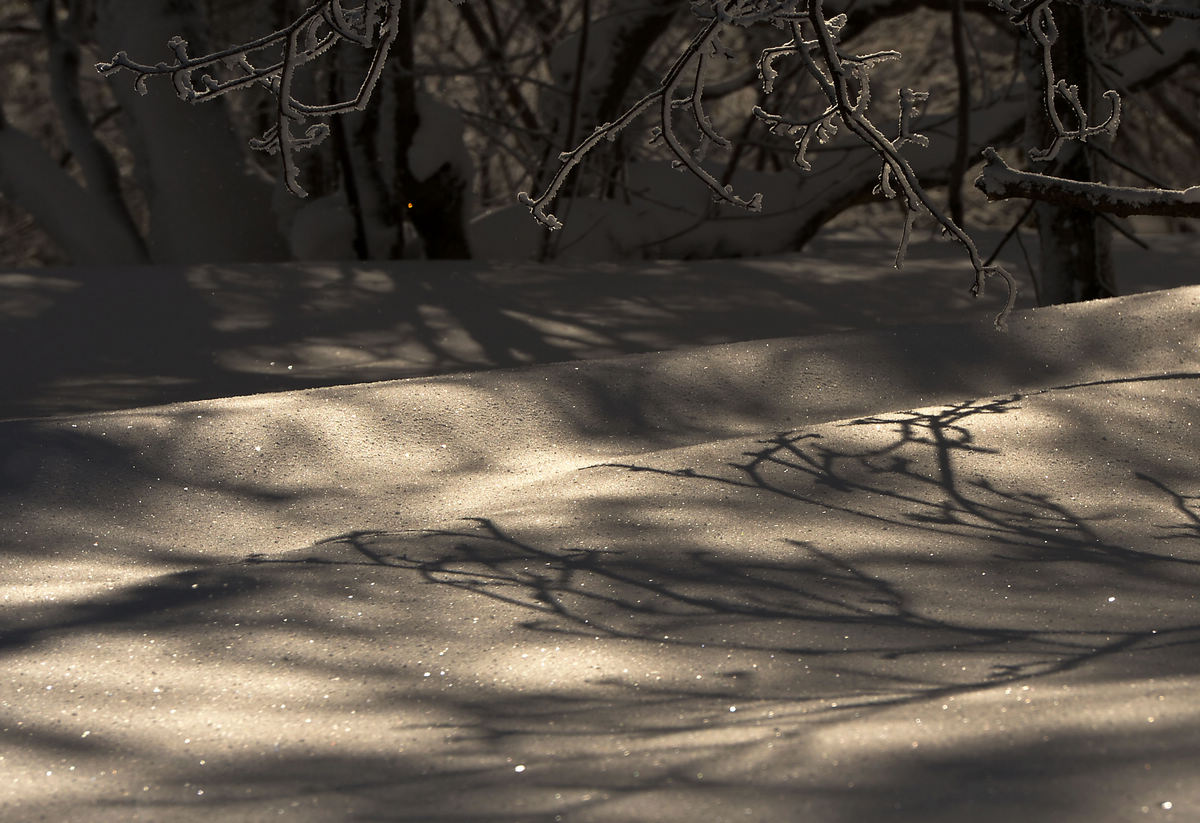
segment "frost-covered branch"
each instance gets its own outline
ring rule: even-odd
[[[793,5],[772,0],[717,0],[702,9],[695,3],[693,9],[705,24],[666,72],[656,88],[644,96],[613,121],[600,125],[576,147],[559,155],[559,167],[540,195],[534,197],[523,191],[518,193],[518,200],[529,209],[536,219],[551,230],[562,229],[562,222],[547,210],[570,174],[589,152],[605,140],[614,141],[621,132],[645,112],[657,106],[659,113],[659,122],[652,132],[651,143],[663,143],[675,156],[675,167],[691,172],[712,191],[714,199],[756,211],[761,210],[762,195],[758,194],[747,200],[735,195],[731,187],[723,185],[699,164],[708,145],[726,146],[729,142],[716,132],[703,106],[705,86],[705,70],[712,56],[726,54],[720,42],[723,27],[730,24],[748,26],[784,6]],[[691,151],[684,147],[676,134],[673,123],[673,111],[677,108],[687,108],[701,134],[700,144]],[[677,98],[676,93],[690,75],[691,86],[687,97]]]
[[[1012,0],[992,0],[1010,15],[1011,19],[1022,27],[1029,37],[1036,43],[1041,54],[1045,109],[1054,135],[1050,146],[1045,149],[1031,148],[1028,152],[1030,159],[1041,162],[1053,161],[1066,143],[1073,141],[1086,142],[1091,137],[1102,135],[1113,136],[1120,126],[1121,98],[1117,91],[1111,89],[1104,92],[1102,96],[1110,105],[1105,120],[1096,123],[1081,98],[1079,86],[1057,77],[1051,51],[1059,36],[1058,26],[1052,10],[1053,0],[1034,0],[1030,2],[1016,2]],[[1058,110],[1059,97],[1068,105],[1075,126],[1072,128],[1065,123]]]
[[[972,238],[938,207],[924,189],[910,163],[899,151],[907,143],[928,145],[927,138],[912,131],[913,123],[927,94],[906,89],[900,92],[900,113],[897,137],[889,140],[867,115],[871,90],[870,75],[873,68],[884,61],[900,58],[894,51],[848,57],[838,49],[838,37],[846,17],[825,19],[822,0],[808,0],[807,20],[815,34],[815,41],[804,41],[800,25],[794,21],[790,24],[793,34],[792,45],[844,124],[883,160],[877,191],[889,199],[900,198],[906,209],[906,219],[897,255],[897,268],[901,265],[915,217],[922,212],[929,214],[966,250],[976,275],[972,291],[979,296],[989,278],[998,277],[1006,281],[1008,300],[994,322],[1001,328],[1015,301],[1016,287],[1012,275],[1000,266],[985,265]]]
[[[988,147],[983,154],[987,161],[974,185],[992,201],[1016,198],[1036,200],[1119,216],[1148,215],[1200,218],[1200,185],[1181,190],[1112,186],[1020,171],[1009,167],[994,149]]]
[[[651,118],[650,141],[670,152],[673,167],[702,181],[715,201],[761,211],[762,196],[737,193],[704,161],[709,150],[731,147],[710,116],[715,98],[741,85],[716,82],[712,64],[733,56],[723,44],[736,29],[762,28],[779,38],[755,55],[754,65],[762,90],[752,118],[792,143],[795,166],[812,173],[817,146],[845,133],[868,148],[876,194],[901,204],[906,215],[896,258],[900,266],[917,216],[927,215],[964,248],[976,275],[973,290],[978,294],[988,279],[999,276],[1008,286],[1008,301],[996,320],[1000,326],[1014,303],[1015,283],[1007,270],[984,263],[970,235],[927,193],[915,169],[941,182],[930,156],[910,151],[930,145],[919,120],[929,94],[901,88],[883,116],[873,109],[873,76],[880,65],[901,59],[897,50],[851,53],[842,41],[848,14],[825,15],[825,5],[847,11],[907,5],[908,0],[767,0],[691,0],[697,29],[652,89],[616,117],[615,94],[590,122],[608,119],[580,140],[569,135],[552,175],[536,196],[521,191],[517,199],[547,228],[563,227],[549,208],[588,154],[606,140],[613,141],[643,115]],[[135,74],[135,88],[144,93],[150,76],[168,75],[181,99],[199,103],[251,86],[264,89],[277,100],[275,122],[251,142],[252,148],[282,155],[286,187],[302,196],[294,152],[319,144],[331,130],[325,122],[307,122],[366,108],[394,40],[403,43],[401,3],[414,0],[320,0],[279,31],[237,46],[194,58],[182,37],[168,41],[175,60],[151,65],[132,61],[124,51],[96,68],[108,75],[127,69]],[[1200,5],[1192,0],[986,0],[993,10],[1002,11],[1035,46],[1044,83],[1039,93],[1051,129],[1044,145],[1029,150],[1032,159],[1049,162],[1068,144],[1113,135],[1121,122],[1121,99],[1112,89],[1095,98],[1059,73],[1078,71],[1078,59],[1064,58],[1056,12],[1067,27],[1064,4],[1136,14],[1154,21],[1181,17],[1165,27],[1140,27],[1156,54],[1135,50],[1113,61],[1123,92],[1132,92],[1196,55],[1195,34]],[[1113,213],[1195,214],[1195,188],[1178,191],[1123,189],[1017,172],[992,155],[978,186],[992,199],[1023,197],[1078,204]],[[296,99],[293,83],[300,68],[319,59],[342,41],[367,49],[372,55],[357,93],[345,100],[319,103]],[[795,112],[788,98],[806,105],[813,95],[776,94],[781,63],[790,63],[787,81],[815,85],[817,108]],[[475,14],[463,15],[490,64],[501,56]],[[977,146],[1009,139],[995,130],[975,130],[983,109],[971,113],[973,134],[987,134]],[[575,99],[589,49],[584,36],[578,50]],[[532,111],[518,94],[513,100],[516,116],[531,126]],[[960,149],[966,146],[965,89],[960,95]],[[554,10],[538,1],[535,22]],[[926,122],[925,128],[936,140],[938,132]],[[659,0],[656,6],[669,7],[672,0]]]
[[[329,126],[323,122],[309,126],[300,137],[293,133],[291,124],[303,125],[307,119],[363,110],[368,104],[398,31],[401,0],[365,0],[360,6],[348,7],[340,0],[324,0],[308,8],[286,27],[255,40],[198,57],[189,54],[187,41],[178,35],[166,43],[174,54],[174,62],[149,65],[134,61],[122,50],[109,61],[96,64],[96,69],[107,76],[127,69],[135,74],[135,89],[145,95],[149,77],[164,74],[171,78],[178,96],[188,102],[208,102],[235,90],[259,85],[277,98],[276,123],[250,142],[251,148],[281,155],[286,187],[299,197],[307,195],[300,185],[294,152],[319,145],[329,134]],[[293,85],[298,69],[321,56],[343,40],[373,51],[372,61],[354,98],[325,104],[304,103],[293,96]],[[282,51],[277,60],[274,51]]]

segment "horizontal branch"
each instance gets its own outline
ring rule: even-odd
[[[1061,0],[1073,5],[1110,11],[1118,11],[1138,15],[1161,18],[1190,19],[1200,19],[1200,5],[1191,0]],[[987,0],[991,5],[1009,14],[1014,21],[1024,21],[1038,8],[1055,0]]]
[[[1065,0],[1076,5],[1115,11],[1125,11],[1140,15],[1167,18],[1200,19],[1200,4],[1167,0]]]
[[[987,162],[974,184],[990,201],[1018,198],[1036,200],[1119,216],[1148,215],[1200,218],[1200,185],[1183,190],[1110,186],[1098,183],[1078,181],[1016,170],[1010,167],[991,147],[982,152]]]

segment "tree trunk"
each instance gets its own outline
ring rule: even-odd
[[[29,213],[74,265],[147,263],[141,239],[118,214],[113,213],[110,202],[78,184],[47,152],[37,140],[7,123],[0,108],[0,195]]]
[[[414,71],[413,33],[425,4],[405,3],[401,15],[401,25],[391,56],[390,78],[394,86],[395,107],[394,112],[396,181],[398,216],[409,220],[422,241],[425,256],[432,259],[465,259],[471,256],[466,230],[466,203],[470,176],[451,156],[465,154],[453,143],[462,141],[461,127],[456,135],[434,122],[432,106],[440,105],[422,96]],[[442,143],[448,159],[430,169],[413,167],[413,150],[420,140]],[[404,256],[403,219],[398,219],[397,256]]]
[[[246,162],[246,151],[231,125],[223,101],[192,105],[177,99],[167,78],[150,78],[151,94],[137,95],[129,76],[115,75],[110,82],[122,109],[136,161],[136,171],[148,200],[151,219],[148,246],[155,262],[250,261],[286,259],[286,248],[271,211],[271,185],[250,176]],[[125,50],[136,59],[152,63],[172,57],[166,41],[177,33],[190,41],[192,54],[201,54],[207,46],[201,27],[201,13],[193,0],[97,0],[96,40],[103,55]]]
[[[1111,246],[1111,226],[1094,212],[1039,201],[1032,209],[1040,245],[1040,269],[1036,284],[1038,305],[1052,305],[1113,296],[1117,294]],[[1080,97],[1089,113],[1102,118],[1106,104],[1100,97],[1090,55],[1089,34],[1090,12],[1069,4],[1059,4],[1053,8],[1060,36],[1054,47],[1054,64],[1058,75],[1079,86]],[[1082,142],[1069,141],[1054,160],[1036,171],[1073,180],[1094,181],[1100,176],[1099,157]],[[1054,139],[1046,112],[1042,77],[1036,54],[1029,62],[1029,106],[1026,125],[1026,145],[1045,149]],[[1079,127],[1070,111],[1062,114],[1067,128]],[[1103,137],[1090,137],[1093,141],[1107,139]]]
[[[115,160],[96,136],[80,92],[79,78],[81,59],[77,30],[80,23],[78,9],[71,9],[65,19],[59,20],[59,4],[54,0],[35,0],[34,5],[48,48],[48,69],[51,97],[58,111],[67,142],[82,172],[87,187],[121,225],[123,230],[139,247],[143,257],[145,252],[138,227],[121,193],[120,174]]]

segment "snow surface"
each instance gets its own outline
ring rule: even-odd
[[[1199,635],[1200,286],[1019,313],[1001,335],[978,307],[941,302],[940,244],[917,244],[907,275],[862,262],[880,249],[858,238],[793,280],[797,260],[646,264],[634,278],[615,265],[483,270],[425,264],[426,277],[411,322],[425,330],[422,368],[453,372],[457,355],[488,340],[471,309],[486,292],[498,314],[516,318],[515,295],[531,293],[539,309],[533,335],[581,359],[265,394],[266,373],[241,372],[258,394],[0,423],[0,553],[6,740],[0,795],[7,819],[175,820],[488,819],[593,821],[802,820],[912,823],[1188,820],[1200,805],[1196,652]],[[361,326],[380,335],[357,296],[391,311],[404,280],[380,265],[294,267],[290,284],[272,267],[194,267],[192,287],[221,295],[212,340],[255,332],[316,346],[348,300]],[[63,269],[28,301],[25,273],[0,276],[30,335],[89,286]],[[724,311],[737,316],[742,337],[702,346],[697,336]],[[772,308],[819,333],[763,339]],[[1195,246],[1164,244],[1146,267],[1190,266]],[[719,290],[718,267],[753,297],[759,311],[741,313],[736,289]],[[550,356],[507,325],[514,356]],[[654,351],[605,357],[604,346],[639,339]],[[846,295],[889,308],[883,326]],[[158,337],[152,353],[167,362],[180,352]],[[338,339],[347,352],[361,327],[344,326]]]

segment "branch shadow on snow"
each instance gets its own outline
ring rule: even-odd
[[[774,765],[821,759],[829,730],[976,699],[999,689],[1046,688],[1195,675],[1200,619],[1194,600],[1200,562],[1196,490],[1179,467],[1146,459],[1122,483],[1158,500],[1151,541],[1130,542],[1105,511],[1072,501],[1072,489],[1031,485],[985,433],[1022,406],[1014,395],[735,441],[717,456],[665,454],[592,466],[580,479],[629,481],[628,495],[580,497],[575,526],[486,511],[450,528],[403,531],[364,528],[330,536],[295,552],[205,569],[201,576],[170,575],[72,605],[20,610],[8,651],[79,637],[125,646],[164,632],[190,651],[204,650],[196,677],[218,670],[273,695],[280,680],[332,692],[332,681],[363,684],[312,712],[321,720],[349,720],[364,748],[335,753],[315,743],[228,757],[202,770],[206,805],[249,815],[297,802],[353,811],[359,819],[548,820],[563,812],[642,820],[674,796],[703,796],[724,820],[751,808],[784,820],[802,806],[820,820],[955,820],[997,796],[996,821],[1031,803],[1073,810],[1086,794],[1085,766],[1120,778],[1131,762],[1168,770],[1192,744],[1194,720],[1119,735],[1072,721],[1043,741],[1021,735],[999,749],[979,737],[953,738],[919,757],[881,745],[874,764],[859,764],[852,790],[823,772],[787,779]],[[509,645],[518,651],[563,647],[557,686],[521,661],[503,683]],[[440,688],[427,663],[452,644],[463,649],[451,669],[456,688]],[[472,615],[503,626],[498,649],[473,641]],[[159,789],[129,806],[174,808],[196,799]],[[175,789],[197,777],[169,758],[157,779]],[[116,468],[131,457],[97,448],[90,456]],[[378,734],[404,739],[397,752],[380,754]],[[894,802],[916,811],[889,819]],[[514,763],[529,767],[514,783]],[[291,694],[261,700],[304,700]]]
[[[554,809],[585,812],[602,799],[607,814],[643,799],[696,791],[731,815],[769,801],[815,810],[820,819],[956,820],[985,802],[996,821],[1027,807],[1079,811],[1088,780],[1129,767],[1179,768],[1194,722],[1115,735],[1072,720],[1040,740],[1027,728],[998,748],[975,736],[949,741],[920,756],[881,747],[875,764],[852,773],[851,787],[810,779],[777,782],[761,758],[778,765],[821,756],[821,730],[885,719],[903,706],[928,711],[991,693],[1194,674],[1200,619],[1193,597],[1200,574],[1196,496],[1145,470],[1134,475],[1174,516],[1154,525],[1162,533],[1155,544],[1131,544],[1062,495],[972,472],[970,456],[1004,458],[976,431],[1021,406],[1017,396],[858,419],[841,426],[843,438],[801,429],[754,442],[736,461],[676,467],[629,462],[594,466],[592,473],[624,472],[652,482],[619,505],[632,509],[629,528],[615,528],[602,505],[585,511],[593,538],[583,543],[556,541],[557,526],[508,528],[503,517],[467,517],[461,527],[405,532],[362,530],[331,536],[287,557],[250,556],[246,564],[268,575],[298,574],[333,591],[367,578],[453,602],[455,612],[513,619],[512,646],[566,649],[563,685],[445,690],[418,699],[456,717],[453,750],[438,747],[425,759],[289,761],[288,772],[321,773],[320,786],[364,792],[364,807],[386,816],[389,797],[425,797],[417,784],[454,790],[462,799],[490,797],[495,820],[516,808],[511,766],[468,770],[469,757],[524,749],[532,778],[521,785],[521,797],[566,796]],[[709,540],[653,522],[648,514],[668,508],[673,492],[704,511],[722,507],[782,521],[773,546],[734,547]],[[595,674],[571,674],[579,659],[601,646],[617,661]],[[232,785],[274,785],[281,779],[275,767],[231,774]],[[853,528],[822,527],[834,516]]]
[[[1092,628],[1062,628],[1048,612],[1046,624],[1028,628],[931,615],[914,605],[912,593],[925,587],[918,575],[892,580],[871,570],[889,550],[885,543],[848,553],[822,547],[820,539],[785,538],[788,559],[749,559],[704,548],[663,545],[657,535],[623,548],[559,547],[522,539],[491,518],[477,517],[462,529],[424,532],[441,551],[420,549],[420,541],[384,532],[352,532],[323,540],[313,548],[346,550],[279,561],[253,557],[250,561],[382,566],[416,573],[424,583],[457,589],[520,608],[530,615],[521,625],[533,632],[696,646],[712,644],[726,648],[815,656],[869,653],[886,660],[929,653],[1027,658],[1020,662],[989,662],[986,677],[960,685],[929,684],[932,688],[973,689],[1084,666],[1095,658],[1141,645],[1160,646],[1176,633],[1194,633],[1200,621],[1172,629],[1121,630],[1119,621]],[[1193,552],[1168,553],[1111,539],[1068,503],[1043,492],[1005,489],[986,477],[964,478],[957,472],[956,454],[996,452],[975,441],[969,423],[1018,408],[1020,396],[989,401],[961,403],[930,412],[909,412],[858,419],[846,427],[891,427],[895,434],[886,444],[854,450],[828,444],[817,433],[781,433],[761,442],[745,459],[708,472],[693,468],[669,469],[626,463],[602,464],[592,470],[621,470],[778,496],[798,507],[850,516],[871,532],[863,541],[886,540],[887,529],[987,545],[987,555],[936,559],[927,565],[984,562],[1034,570],[1024,584],[1038,596],[1053,592],[1055,600],[1071,601],[1056,567],[1079,566],[1117,576],[1108,583],[1120,594],[1121,580],[1145,580],[1175,588],[1200,571],[1200,557]],[[1163,540],[1196,538],[1195,496],[1185,496],[1140,471],[1137,478],[1168,495],[1186,522],[1162,525]],[[835,627],[857,627],[882,643],[830,648],[826,641]],[[757,627],[783,622],[804,628],[764,632]],[[800,644],[782,642],[774,635],[810,639]],[[711,636],[695,626],[726,626]],[[897,555],[912,557],[906,546]]]

